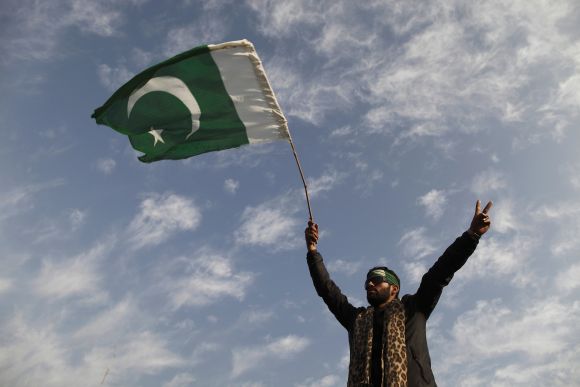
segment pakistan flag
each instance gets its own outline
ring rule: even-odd
[[[98,124],[106,125],[128,136],[133,148],[144,153],[138,160],[149,162],[165,159],[182,159],[207,152],[237,147],[242,145],[289,138],[286,120],[277,102],[259,58],[251,42],[243,40],[220,44],[196,47],[141,72],[115,92],[103,106],[95,110],[92,116]]]

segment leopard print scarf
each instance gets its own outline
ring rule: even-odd
[[[396,299],[388,304],[385,310],[385,326],[382,339],[382,383],[382,387],[407,387],[407,362],[405,338],[405,314],[404,307],[400,300]],[[373,321],[374,307],[369,307],[358,315],[356,319],[350,345],[350,363],[347,387],[371,386],[370,375],[373,332]]]

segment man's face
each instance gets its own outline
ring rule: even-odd
[[[378,277],[368,279],[365,283],[365,287],[367,292],[367,300],[372,307],[378,307],[390,300],[391,294],[391,285]]]

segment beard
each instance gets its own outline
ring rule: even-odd
[[[370,305],[374,307],[377,307],[388,301],[390,294],[390,286],[388,287],[380,290],[374,289],[374,291],[367,291],[367,300]]]

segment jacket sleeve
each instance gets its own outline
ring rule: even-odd
[[[413,297],[417,308],[423,312],[427,319],[435,307],[442,293],[444,287],[447,286],[453,277],[454,273],[460,269],[475,250],[478,243],[478,238],[471,237],[465,232],[452,243],[435,263],[422,278],[420,285],[416,293]]]
[[[307,262],[312,280],[317,293],[323,300],[331,312],[344,327],[350,331],[354,324],[359,309],[350,304],[346,296],[342,294],[340,288],[332,281],[323,261],[321,254],[317,252],[309,252],[307,256]]]

